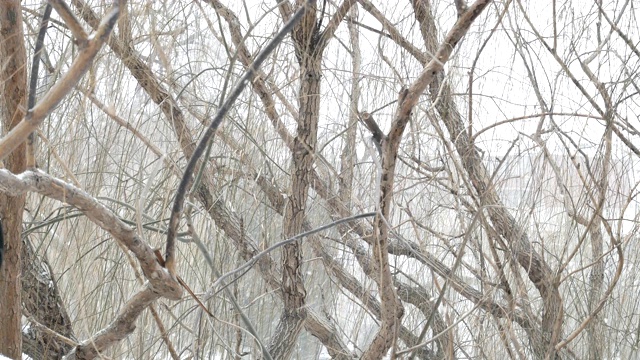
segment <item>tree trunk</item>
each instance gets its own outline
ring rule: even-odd
[[[2,221],[2,230],[4,237],[4,259],[0,268],[0,327],[0,353],[13,358],[21,358],[22,351],[21,318],[21,249],[22,215],[24,207],[25,196],[12,197],[0,193],[0,217]],[[3,133],[6,133],[24,118],[27,96],[26,61],[26,53],[24,43],[23,26],[20,0],[2,0],[0,4],[0,57],[2,64],[0,81],[1,89],[0,121],[3,126]],[[5,165],[8,170],[14,173],[22,173],[25,168],[25,146],[21,145],[8,156]]]

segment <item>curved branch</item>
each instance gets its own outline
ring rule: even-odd
[[[166,251],[166,266],[171,274],[175,274],[175,239],[180,215],[182,211],[184,200],[192,178],[197,163],[199,159],[205,152],[207,145],[235,101],[247,85],[251,80],[262,63],[293,28],[297,22],[301,19],[312,0],[307,0],[307,5],[301,7],[268,44],[256,57],[253,63],[241,78],[224,103],[219,109],[205,133],[200,140],[193,153],[186,167],[177,191],[168,228]]]
[[[150,288],[146,288],[135,295],[127,302],[114,321],[108,326],[99,332],[95,337],[85,340],[67,355],[63,358],[66,360],[87,359],[96,358],[102,352],[112,345],[124,339],[135,330],[135,323],[137,319],[144,310],[156,300],[162,296]]]
[[[227,278],[233,275],[241,272],[245,272],[259,260],[263,256],[278,248],[302,239],[318,232],[323,231],[341,224],[363,218],[376,216],[376,212],[370,212],[352,216],[347,218],[340,219],[333,222],[302,233],[277,243],[260,252],[244,264],[237,268],[220,276],[213,285],[212,288],[216,287],[220,284]]]
[[[117,217],[114,213],[86,192],[70,184],[38,170],[29,171],[16,175],[5,169],[0,169],[0,191],[12,196],[20,195],[30,191],[35,192],[53,199],[70,204],[80,210],[90,220],[112,235],[115,239],[125,245],[137,258],[145,276],[149,280],[151,288],[159,295],[174,300],[180,300],[182,293],[182,289],[179,283],[159,264],[151,247],[140,239],[134,230]]]
[[[47,3],[42,18],[40,28],[36,42],[30,78],[30,84],[27,108],[30,109],[35,105],[36,95],[38,80],[39,67],[42,49],[44,44],[44,40],[48,28],[48,24],[52,9],[51,3]],[[36,166],[35,155],[35,145],[36,135],[34,131],[28,135],[27,147],[26,164],[27,168],[32,168]]]

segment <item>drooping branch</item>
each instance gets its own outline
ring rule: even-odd
[[[166,266],[169,270],[171,274],[175,274],[175,239],[180,215],[182,211],[184,200],[199,158],[203,155],[209,142],[224,119],[227,113],[235,101],[254,76],[257,70],[284,38],[302,18],[312,0],[307,0],[307,5],[301,7],[274,37],[269,43],[256,57],[253,63],[239,80],[236,86],[231,92],[212,120],[209,126],[198,143],[185,169],[184,174],[177,190],[167,233],[166,258]]]
[[[24,119],[5,136],[0,139],[0,160],[4,159],[10,152],[26,140],[29,134],[36,130],[45,118],[62,100],[73,88],[88,70],[91,66],[96,55],[109,36],[119,16],[119,6],[115,5],[103,19],[97,30],[89,40],[85,41],[80,41],[81,50],[67,72],[47,93],[33,108],[28,111]]]

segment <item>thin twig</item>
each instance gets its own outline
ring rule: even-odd
[[[246,270],[252,266],[262,257],[274,250],[285,245],[289,244],[316,233],[333,227],[344,223],[367,217],[374,217],[378,212],[368,212],[341,219],[297,235],[293,237],[277,243],[258,253],[247,262],[239,267],[219,277],[211,288],[215,288],[227,278],[231,276]]]
[[[24,119],[0,140],[0,160],[2,160],[25,140],[31,132],[35,131],[56,106],[70,93],[73,88],[90,68],[98,52],[107,39],[116,23],[119,16],[119,7],[115,5],[112,9],[103,19],[97,30],[86,44],[73,62],[69,70],[47,93],[33,108],[29,109]]]
[[[301,7],[256,57],[254,61],[247,69],[245,73],[240,79],[224,103],[219,109],[205,133],[200,140],[188,162],[176,193],[168,230],[165,256],[166,262],[166,267],[172,275],[175,275],[175,238],[179,220],[183,207],[185,197],[198,161],[205,151],[208,143],[215,133],[233,104],[254,76],[261,65],[301,18],[304,14],[307,7],[315,0],[307,0],[307,4]]]

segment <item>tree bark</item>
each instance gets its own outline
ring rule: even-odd
[[[25,237],[22,251],[23,269],[22,296],[25,312],[30,316],[29,321],[34,320],[48,329],[68,339],[74,339],[74,335],[71,321],[66,311],[50,266],[46,258],[38,256],[26,237]],[[61,359],[63,355],[72,350],[73,346],[39,327],[31,323],[27,331],[23,331],[23,352],[34,359]]]
[[[0,353],[13,358],[22,358],[21,311],[21,250],[22,216],[24,208],[25,196],[10,196],[0,193],[0,217],[2,221],[2,230],[4,237],[4,260],[0,268],[0,327]],[[20,1],[16,0],[0,1],[0,57],[2,64],[0,79],[1,89],[1,111],[0,120],[5,134],[14,127],[24,118],[27,98],[26,53],[24,42],[23,25]],[[6,158],[5,167],[13,173],[21,173],[25,168],[26,162],[25,145],[23,143]]]
[[[297,132],[294,142],[292,154],[292,180],[288,199],[285,204],[283,223],[283,234],[286,239],[301,233],[305,217],[310,174],[317,141],[317,131],[320,107],[321,48],[316,50],[318,34],[316,23],[316,9],[314,4],[309,8],[300,22],[292,32],[297,60],[300,67],[300,89],[298,95],[299,109],[297,123]],[[299,243],[296,242],[283,246],[282,271],[282,279],[283,311],[268,350],[275,359],[285,359],[290,357],[307,314],[305,307],[306,291],[301,269],[302,255]],[[298,6],[305,6],[299,3]]]

